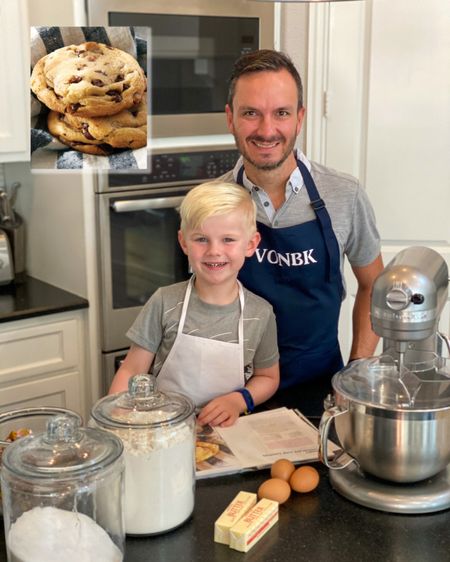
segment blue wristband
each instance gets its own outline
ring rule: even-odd
[[[249,414],[253,411],[255,407],[253,399],[250,392],[245,388],[240,388],[242,389],[238,389],[235,391],[241,393],[245,401],[246,405],[246,409],[245,414]]]

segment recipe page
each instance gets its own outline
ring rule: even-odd
[[[255,469],[267,467],[280,458],[285,458],[297,463],[317,461],[319,457],[318,446],[318,430],[301,414],[297,411],[285,408],[276,409],[240,417],[233,426],[225,428],[197,427],[197,478],[206,477],[249,469]],[[332,451],[337,448],[330,443],[329,446]]]

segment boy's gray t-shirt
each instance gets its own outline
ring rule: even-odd
[[[151,373],[157,376],[174,343],[178,328],[180,316],[188,282],[186,281],[158,289],[149,299],[128,331],[127,336],[132,342],[156,354]],[[275,317],[271,305],[265,300],[244,288],[244,363],[246,381],[253,373],[254,368],[266,368],[275,364],[279,358]],[[238,322],[240,314],[239,298],[230,304],[222,306],[209,304],[201,300],[193,287],[187,311],[183,333],[237,344],[238,338]]]

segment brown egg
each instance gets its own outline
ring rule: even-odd
[[[279,478],[271,478],[262,483],[259,488],[257,493],[259,499],[264,498],[276,501],[281,504],[285,502],[290,496],[291,492],[291,488],[287,482]]]
[[[271,478],[279,478],[288,482],[291,476],[295,469],[295,465],[289,460],[285,459],[280,459],[271,465]]]
[[[310,466],[302,466],[294,471],[290,478],[289,483],[292,489],[297,492],[304,493],[310,492],[316,488],[319,482],[319,475],[316,469]]]

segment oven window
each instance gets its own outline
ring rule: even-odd
[[[223,112],[227,96],[227,85],[234,62],[241,54],[258,49],[259,41],[259,18],[177,15],[165,15],[113,12],[109,14],[109,25],[124,25],[147,26],[151,27],[151,79],[152,115],[169,115]]]
[[[179,226],[179,215],[175,208],[162,208],[118,213],[110,209],[111,254],[113,309],[142,306],[159,287],[171,284],[189,278],[187,258],[178,245],[177,234]]]

